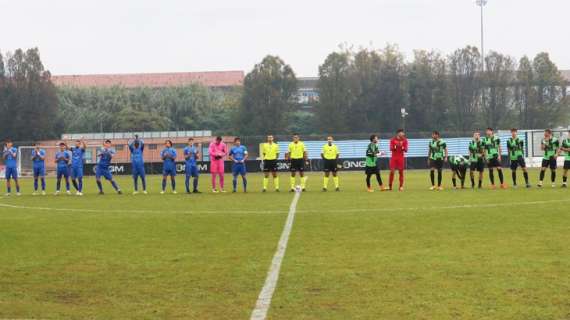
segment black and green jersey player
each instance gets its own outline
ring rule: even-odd
[[[556,174],[557,164],[557,157],[559,153],[560,143],[558,139],[552,135],[552,129],[546,129],[544,133],[544,137],[541,142],[541,149],[544,153],[541,168],[538,186],[542,187],[546,169],[550,167],[551,173],[551,179],[552,187],[555,187]]]
[[[532,186],[529,183],[528,172],[526,166],[524,155],[524,140],[518,136],[518,131],[515,127],[509,131],[511,131],[511,137],[507,141],[507,147],[509,155],[510,163],[511,174],[512,174],[513,187],[517,188],[517,176],[516,171],[518,167],[521,167],[525,181],[526,187],[529,188]]]
[[[566,139],[562,140],[561,146],[559,150],[559,155],[563,153],[564,159],[565,157],[564,166],[563,182],[562,187],[566,189],[567,185],[568,172],[570,169],[570,131],[569,129]]]
[[[383,184],[380,173],[380,169],[377,161],[379,156],[382,154],[379,149],[378,145],[379,139],[377,135],[371,135],[369,144],[366,151],[365,165],[366,183],[368,192],[372,192],[374,191],[371,186],[371,176],[375,174],[376,179],[381,191],[385,191]]]
[[[482,188],[483,175],[484,171],[485,163],[485,149],[482,141],[480,136],[480,132],[476,132],[473,134],[473,138],[469,145],[469,153],[470,171],[471,187],[474,188],[475,186],[475,171],[479,172],[478,179],[478,188]]]
[[[455,189],[457,188],[456,177],[460,178],[461,189],[464,189],[465,180],[466,176],[467,169],[470,163],[468,159],[460,155],[453,155],[449,157],[449,164],[452,171],[452,180],[453,188]]]
[[[491,128],[487,128],[486,132],[486,136],[482,139],[483,145],[485,149],[485,156],[487,164],[489,171],[489,176],[491,184],[491,188],[495,189],[494,171],[495,167],[497,170],[500,182],[501,188],[506,189],[506,184],[504,183],[504,179],[501,165],[502,157],[502,149],[500,143],[500,139],[494,134],[494,130]]]
[[[429,144],[428,151],[428,165],[430,168],[430,173],[431,185],[430,190],[443,190],[442,183],[442,173],[443,163],[447,162],[448,156],[447,143],[442,139],[441,139],[439,131],[433,131],[432,135],[432,139]],[[436,189],[435,182],[435,172],[437,169],[438,176],[437,180],[438,184]]]

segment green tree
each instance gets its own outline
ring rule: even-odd
[[[319,97],[319,101],[316,107],[316,115],[318,126],[321,131],[334,132],[348,132],[349,124],[347,120],[348,111],[354,98],[350,91],[351,65],[350,52],[344,52],[334,52],[328,55],[324,63],[319,68],[319,79],[318,83]]]
[[[409,125],[407,129],[413,131],[429,131],[449,126],[449,118],[448,120],[450,106],[449,87],[449,80],[447,72],[446,60],[438,52],[430,51],[418,50],[414,52],[414,60],[408,66],[407,84],[408,106],[407,110],[409,114],[407,121]]]
[[[454,114],[455,122],[455,128],[462,132],[466,132],[475,128],[476,120],[476,115],[480,108],[480,63],[480,54],[477,48],[472,46],[468,46],[464,48],[456,50],[455,52],[448,56],[448,62],[450,78],[450,96],[452,99],[452,103],[455,107]]]
[[[240,133],[249,135],[260,134],[264,134],[270,132],[286,132],[288,119],[296,104],[297,81],[294,73],[291,67],[285,63],[281,58],[269,55],[264,58],[261,63],[255,65],[253,70],[247,74],[244,81],[243,96],[240,108],[238,120]]]
[[[7,57],[6,70],[2,62],[2,76],[1,83],[3,94],[2,103],[3,114],[9,115],[10,121],[5,121],[0,129],[0,137],[10,137],[15,140],[32,140],[55,137],[58,132],[56,121],[58,106],[58,101],[49,71],[45,71],[37,47],[26,51],[19,49]]]
[[[508,116],[512,110],[514,99],[514,89],[513,84],[516,76],[514,59],[508,56],[492,51],[485,58],[486,70],[483,76],[483,83],[485,98],[485,104],[482,105],[483,125],[495,128],[509,126],[513,125]]]

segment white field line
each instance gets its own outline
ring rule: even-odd
[[[29,210],[45,211],[68,212],[97,213],[134,213],[169,214],[214,214],[224,212],[223,209],[217,210],[178,211],[142,210],[130,210],[96,209],[70,208],[41,207],[25,206],[0,203],[0,208],[22,209]],[[285,211],[249,210],[233,210],[229,213],[238,214],[280,214],[285,213]]]
[[[570,199],[558,199],[554,200],[543,200],[520,202],[508,202],[481,204],[473,204],[441,206],[410,207],[392,208],[377,208],[329,210],[325,208],[317,210],[299,210],[299,212],[308,213],[356,213],[391,212],[414,211],[453,210],[451,209],[470,209],[504,207],[548,204],[559,203],[569,203]],[[131,213],[170,214],[216,214],[224,211],[222,210],[173,211],[143,210],[117,210],[95,209],[69,208],[45,207],[39,207],[16,205],[0,203],[0,208],[6,208],[45,211],[66,212],[101,213]],[[249,210],[232,210],[231,213],[240,214],[281,214],[286,211]]]
[[[294,197],[291,203],[286,222],[275,253],[263,287],[259,295],[254,309],[251,315],[251,320],[262,320],[266,319],[268,311],[269,310],[273,294],[276,288],[279,276],[281,265],[284,258],[289,238],[292,228],[295,216],[297,204],[300,198],[301,192],[296,192]]]

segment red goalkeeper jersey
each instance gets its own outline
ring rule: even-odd
[[[404,154],[408,151],[408,141],[406,138],[398,139],[397,137],[393,137],[390,141],[390,149],[392,158],[404,158]]]

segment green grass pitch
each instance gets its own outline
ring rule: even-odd
[[[408,171],[406,192],[365,192],[363,173],[340,173],[342,192],[321,192],[321,174],[309,174],[308,191],[301,195],[292,231],[269,313],[268,319],[570,319],[570,194],[568,190],[550,187],[526,189],[428,191],[428,171]],[[48,180],[49,196],[30,196],[32,180],[24,180],[22,197],[0,197],[0,318],[75,319],[249,319],[277,246],[293,195],[287,192],[260,193],[261,175],[251,174],[249,194],[183,194],[183,176],[178,177],[179,195],[159,195],[160,177],[149,177],[150,194],[133,196],[129,176],[117,179],[125,192],[122,196],[114,194],[109,184],[105,183],[106,196],[97,196],[94,178],[86,178],[86,196],[53,196],[54,180]],[[209,175],[202,175],[201,191],[209,191]],[[289,183],[286,174],[281,174],[282,190]],[[445,171],[444,180],[449,188],[450,173]],[[531,178],[535,183],[538,172],[532,171]]]

